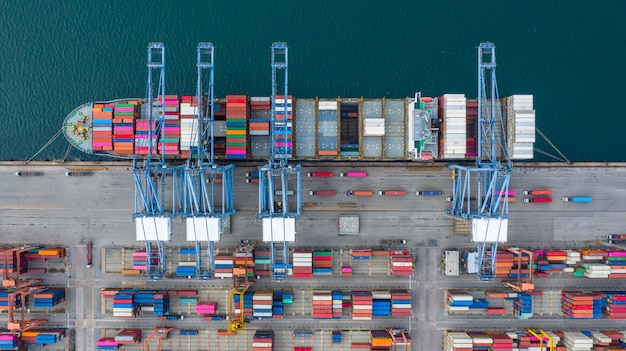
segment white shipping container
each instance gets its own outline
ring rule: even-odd
[[[179,262],[179,267],[196,267],[197,265],[197,263],[195,262]]]
[[[336,110],[338,109],[338,105],[337,101],[319,101],[318,106],[318,110]]]
[[[353,305],[353,309],[356,310],[372,310],[373,306],[371,305]]]

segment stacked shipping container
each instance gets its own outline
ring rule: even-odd
[[[65,299],[65,289],[61,288],[55,289],[46,289],[38,293],[35,293],[33,297],[34,299],[34,306],[32,307],[39,308],[49,308],[54,306],[64,301]]]
[[[196,256],[197,252],[196,252],[195,248],[179,248],[179,261],[178,266],[176,269],[176,276],[181,277],[195,277],[197,272],[197,265]]]
[[[51,345],[56,343],[65,337],[65,329],[44,329],[40,330],[28,330],[22,332],[22,340],[26,346],[38,346]]]
[[[373,299],[371,291],[352,291],[352,309],[353,307],[352,315],[352,319],[357,320],[370,320],[372,317]]]
[[[269,330],[256,330],[254,336],[253,335],[252,351],[273,351],[274,349],[273,345],[274,341],[274,335],[273,331]]]
[[[250,118],[250,129],[249,133],[251,136],[256,135],[269,136],[269,119],[265,118]],[[262,114],[256,111],[267,111],[271,110],[271,102],[269,97],[251,97],[250,100],[251,111],[252,115],[259,114]]]
[[[312,314],[314,319],[329,319],[333,318],[333,295],[332,291],[328,290],[313,290],[312,307]]]
[[[0,248],[0,269],[4,271],[6,268],[6,272],[10,274],[15,273],[23,274],[27,272],[28,268],[28,256],[23,252],[19,253],[19,254],[14,251],[7,254],[7,249]],[[30,254],[36,258],[40,257],[38,253]],[[19,259],[19,268],[18,265],[18,257]]]
[[[255,268],[255,274],[261,276],[270,276],[271,252],[267,250],[255,250],[254,264]]]
[[[273,306],[273,291],[256,291],[253,296],[252,315],[255,318],[272,318]]]
[[[391,275],[402,276],[411,275],[413,271],[413,260],[411,254],[409,250],[391,250],[389,257],[389,266]]]
[[[133,269],[136,270],[143,270],[143,271],[147,270],[148,261],[147,252],[144,250],[140,250],[133,252]]]
[[[180,148],[181,152],[188,152],[197,153],[198,143],[198,113],[199,111],[198,100],[196,96],[182,96],[180,106]]]
[[[115,340],[114,338],[102,338],[97,341],[97,349],[100,350],[118,350],[120,345]]]
[[[136,101],[130,101],[126,102],[119,102],[114,104],[113,119],[113,150],[116,155],[128,155],[134,153],[135,130],[134,125],[138,112]]]
[[[216,278],[233,278],[233,265],[234,259],[232,255],[216,255],[215,258],[215,274],[214,274]]]
[[[18,343],[18,333],[0,332],[0,349],[5,350],[12,350],[17,349]]]
[[[274,134],[274,144],[277,156],[280,157],[292,158],[292,100],[292,96],[288,96],[285,102],[285,95],[277,95],[275,102],[275,123],[273,132]]]
[[[444,159],[461,159],[465,157],[466,151],[466,97],[462,94],[445,94],[440,100],[440,107],[443,111],[439,114],[443,117],[443,138],[441,139]]]
[[[332,250],[313,250],[313,275],[332,275]]]
[[[506,98],[505,102],[506,106],[505,113],[506,113],[508,153],[511,159],[533,159],[533,145],[535,141],[535,111],[533,105],[533,95],[513,95]]]
[[[245,95],[230,95],[226,97],[226,157],[229,158],[245,159],[247,155],[247,99]]]
[[[109,151],[113,150],[113,145],[112,138],[113,132],[112,127],[114,104],[95,103],[92,107],[92,147],[93,151]]]
[[[394,317],[407,317],[412,315],[412,298],[410,290],[391,290],[391,315]]]
[[[195,310],[197,315],[204,315],[209,316],[213,315],[217,313],[217,302],[198,302],[197,301]]]
[[[141,341],[142,335],[142,331],[139,329],[123,329],[114,337],[114,341],[119,344],[137,344]]]
[[[313,274],[313,251],[304,249],[295,249],[293,252],[293,260],[292,258],[293,266],[293,278],[311,278]]]
[[[594,319],[602,317],[603,306],[606,305],[606,297],[599,293],[585,293],[578,291],[562,291],[562,312],[565,317],[571,319],[588,319],[592,318]]]

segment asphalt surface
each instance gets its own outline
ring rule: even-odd
[[[321,286],[346,290],[356,288],[379,288],[390,285],[412,289],[414,312],[411,319],[377,319],[370,321],[339,320],[322,323],[308,318],[261,321],[254,321],[254,328],[290,329],[365,328],[403,327],[411,330],[414,350],[438,350],[441,346],[444,330],[483,329],[503,329],[503,317],[445,316],[443,306],[445,289],[500,288],[498,283],[481,283],[473,276],[454,278],[441,275],[441,251],[445,248],[471,248],[470,237],[452,234],[452,219],[444,214],[450,203],[444,199],[452,194],[451,171],[444,167],[368,166],[356,167],[353,163],[329,167],[304,165],[302,171],[302,190],[303,214],[297,221],[297,241],[289,247],[342,249],[380,247],[380,239],[405,239],[417,258],[414,276],[407,278],[381,277],[345,280],[336,278],[303,280],[288,279],[284,284],[260,280],[257,288],[288,287],[310,289]],[[132,172],[127,165],[104,164],[92,166],[93,176],[67,177],[65,171],[91,167],[83,164],[38,164],[30,165],[0,164],[0,235],[4,246],[30,244],[69,247],[68,274],[47,275],[44,281],[51,286],[69,286],[68,301],[69,315],[50,318],[50,325],[75,327],[77,350],[94,350],[96,341],[106,328],[135,327],[150,328],[155,325],[155,318],[120,320],[101,312],[99,289],[106,287],[154,287],[205,286],[230,288],[228,280],[206,282],[171,280],[150,283],[144,276],[134,277],[101,273],[102,247],[141,247],[135,238],[132,216],[134,209],[134,186]],[[604,240],[607,234],[623,232],[623,219],[626,214],[625,166],[551,167],[517,166],[508,187],[517,191],[516,202],[509,204],[509,246],[564,248],[597,246],[596,240]],[[256,171],[256,167],[240,166],[235,169],[235,207],[238,211],[232,218],[231,234],[224,234],[217,248],[233,247],[242,239],[261,240],[260,221],[257,217],[258,185],[245,183],[245,172]],[[535,281],[538,288],[618,289],[624,284],[620,281],[558,277]],[[504,319],[507,328],[588,329],[588,322],[540,317],[524,320]],[[359,214],[361,232],[355,236],[337,236],[340,214]],[[553,189],[553,203],[523,203],[521,191],[531,189]],[[306,172],[321,171],[338,173],[352,170],[367,171],[366,178],[306,178]],[[184,221],[174,218],[171,247],[186,246]],[[175,322],[182,327],[225,328],[224,322],[205,322],[191,318]],[[94,243],[94,269],[85,268],[85,244],[88,240]],[[561,198],[567,196],[593,196],[593,203],[563,203]],[[406,190],[408,195],[402,197],[377,196],[378,190]],[[375,196],[365,197],[344,195],[349,190],[372,190]],[[336,190],[337,196],[309,196],[309,190]],[[594,329],[610,329],[615,323],[607,320],[594,320]],[[44,176],[16,177],[15,171],[42,171]],[[416,196],[415,191],[442,190],[442,196]]]

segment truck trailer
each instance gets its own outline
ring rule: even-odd
[[[592,197],[588,197],[582,196],[584,197],[563,197],[563,202],[568,202],[583,203],[587,203],[592,202]]]

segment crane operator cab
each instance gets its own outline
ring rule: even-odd
[[[274,203],[274,212],[279,213],[277,212],[282,212],[282,201],[278,201]]]

